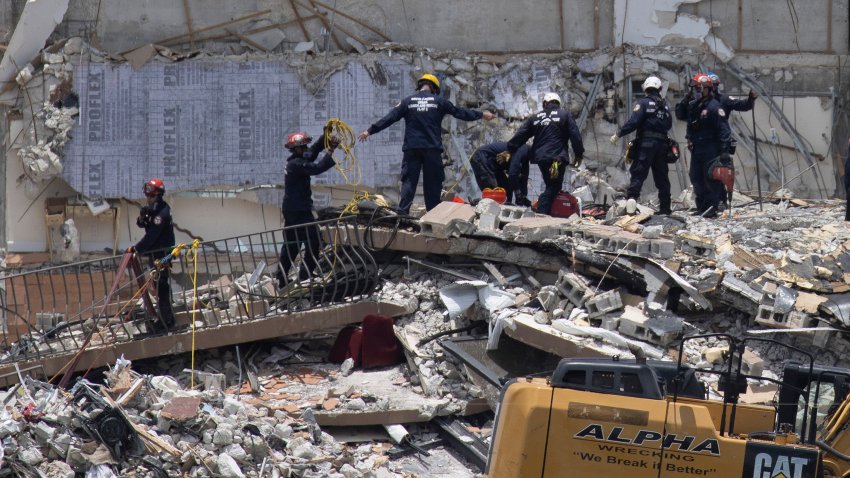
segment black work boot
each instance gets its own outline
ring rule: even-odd
[[[671,208],[671,198],[660,198],[660,207],[658,213],[660,215],[669,215],[672,213]]]

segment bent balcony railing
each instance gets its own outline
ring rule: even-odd
[[[361,243],[362,228],[352,216],[213,241],[200,242],[194,250],[191,245],[171,263],[170,281],[176,324],[172,331],[184,331],[194,322],[195,330],[230,324],[244,323],[281,314],[323,307],[340,302],[358,300],[372,293],[377,285],[377,266],[371,254]],[[132,267],[120,268],[124,255],[18,273],[4,272],[0,293],[0,363],[38,358],[78,351],[90,334],[94,344],[111,344],[143,338],[155,333],[158,307],[145,307],[142,298],[147,289],[156,303],[156,269],[146,257],[139,257],[141,268],[139,276]],[[280,263],[292,265],[285,274],[278,262],[281,249],[284,255]],[[164,250],[153,255],[159,259],[170,253]]]

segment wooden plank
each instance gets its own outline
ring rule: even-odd
[[[234,36],[238,38],[243,42],[256,49],[267,53],[270,51],[263,46],[247,37],[235,31],[228,29],[224,29],[227,33]]]
[[[249,14],[227,21],[216,24],[193,31],[196,34],[208,31],[222,28],[227,26],[271,13],[270,9],[260,11]],[[153,42],[156,44],[166,46],[170,43],[184,38],[188,36],[188,32],[183,34]],[[122,55],[141,47],[137,46],[120,53]]]
[[[191,48],[194,49],[195,47],[195,36],[193,31],[191,14],[189,5],[188,0],[183,0],[183,3],[186,20],[188,32]]]
[[[306,41],[308,42],[312,41],[306,28],[304,21],[301,16],[297,9],[297,7],[294,2],[294,0],[288,0],[299,24]]]
[[[343,12],[317,0],[313,0],[313,4],[314,3],[322,7],[354,22],[360,25],[378,35],[386,41],[392,41],[390,37],[362,21]]]

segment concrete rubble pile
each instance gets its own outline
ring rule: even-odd
[[[230,352],[198,361],[200,367],[209,371],[195,371],[193,381],[189,369],[180,370],[186,362],[183,358],[161,359],[156,367],[173,373],[160,375],[139,375],[123,357],[106,373],[106,385],[97,385],[82,378],[67,392],[48,383],[26,378],[23,385],[5,391],[0,429],[1,459],[21,476],[71,477],[82,475],[103,477],[157,477],[172,476],[211,477],[327,477],[344,478],[409,476],[402,461],[390,462],[386,452],[393,446],[388,440],[342,443],[323,430],[321,424],[335,425],[334,414],[383,413],[396,406],[402,389],[415,388],[398,366],[366,375],[330,365],[297,365],[298,360],[317,358],[296,343],[261,351],[248,360],[260,373],[240,386],[239,373]],[[413,393],[408,400],[431,413],[450,400],[433,401]],[[370,384],[383,386],[382,391],[368,391]],[[294,357],[295,365],[285,363]]]
[[[850,233],[842,223],[843,207],[837,202],[808,203],[796,200],[764,203],[762,213],[758,205],[733,206],[734,217],[711,221],[678,213],[670,217],[644,214],[618,216],[616,204],[609,211],[609,219],[579,218],[561,219],[535,215],[526,209],[499,205],[485,198],[476,207],[444,203],[421,218],[423,234],[461,243],[478,237],[496,238],[525,246],[557,246],[562,264],[594,256],[609,266],[588,275],[568,266],[537,275],[543,280],[531,280],[502,256],[489,254],[483,245],[469,255],[502,264],[500,278],[488,277],[475,288],[495,288],[513,298],[513,303],[488,308],[484,298],[472,315],[489,320],[491,346],[496,348],[498,333],[521,327],[543,329],[548,334],[593,349],[600,355],[619,354],[638,344],[650,358],[660,358],[685,332],[726,332],[737,336],[749,330],[805,328],[796,334],[773,334],[775,338],[806,349],[816,346],[818,363],[845,366],[847,343],[840,335],[828,333],[829,326],[846,330],[846,293],[850,287],[847,244]],[[704,363],[704,349],[714,343],[685,348],[687,363]],[[747,355],[745,367],[760,371],[765,367],[757,355]],[[452,307],[442,322],[439,313],[430,312],[434,331],[451,316]],[[821,324],[823,331],[804,330]],[[633,274],[617,276],[617,270]],[[457,284],[473,284],[461,279]]]

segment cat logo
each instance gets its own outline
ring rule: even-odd
[[[803,457],[796,457],[784,455],[774,455],[770,453],[763,452],[757,454],[755,458],[752,478],[802,478],[804,469],[808,464],[811,459]]]

